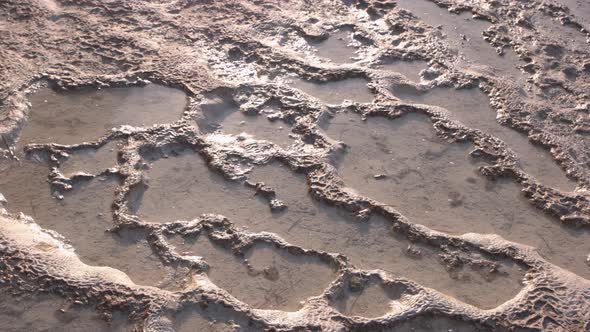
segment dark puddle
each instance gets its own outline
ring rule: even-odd
[[[234,296],[256,308],[263,309],[274,309],[288,311],[295,311],[301,308],[303,301],[312,296],[319,296],[336,277],[335,271],[315,257],[293,255],[283,250],[278,250],[268,245],[256,245],[247,251],[244,258],[234,255],[231,250],[214,244],[203,235],[195,239],[173,239],[172,242],[179,252],[185,255],[196,255],[202,257],[210,266],[207,274],[213,283],[226,290]]]
[[[326,124],[326,131],[332,138],[340,140],[349,145],[342,161],[338,162],[338,171],[347,186],[357,189],[363,194],[385,204],[390,204],[412,221],[445,232],[459,234],[470,232],[483,233],[495,233],[513,241],[534,246],[552,262],[587,278],[590,276],[590,267],[585,262],[590,246],[587,232],[581,229],[575,230],[561,226],[559,220],[554,220],[535,208],[522,194],[518,185],[507,179],[491,181],[477,174],[477,167],[482,164],[467,155],[472,148],[470,144],[450,144],[437,137],[428,118],[424,115],[408,114],[397,119],[371,118],[363,122],[357,114],[340,113]],[[384,175],[378,179],[374,175]]]
[[[93,148],[86,148],[72,152],[60,165],[60,170],[65,176],[69,177],[80,172],[97,175],[105,171],[110,168],[117,166],[118,141],[112,141],[97,149]]]
[[[287,212],[271,213],[268,202],[254,195],[253,191],[240,184],[226,181],[219,175],[210,171],[198,154],[189,151],[177,152],[178,156],[155,160],[147,173],[150,185],[143,195],[143,200],[134,202],[132,210],[138,211],[140,216],[148,221],[163,222],[177,219],[190,220],[204,213],[215,213],[223,215],[242,228],[256,232],[268,231],[276,234],[293,244],[307,248],[343,254],[350,258],[355,266],[365,269],[380,269],[411,279],[475,305],[488,308],[493,307],[512,297],[521,287],[520,282],[523,272],[517,267],[507,263],[502,265],[500,273],[488,274],[467,267],[450,273],[440,263],[436,252],[393,235],[388,221],[375,217],[369,222],[358,222],[349,215],[318,202],[309,195],[305,177],[294,173],[286,167],[278,164],[255,168],[250,177],[252,182],[264,182],[273,188],[288,207]],[[420,258],[407,254],[409,246],[421,252]]]
[[[318,83],[307,81],[300,79],[294,79],[290,85],[295,88],[318,99],[326,104],[339,105],[345,100],[347,100],[359,103],[369,103],[373,101],[374,96],[367,86],[367,80],[360,78],[351,78],[338,81],[333,81],[322,83]]]
[[[93,331],[133,331],[133,327],[123,313],[115,312],[111,322],[104,321],[98,313],[88,306],[76,305],[55,295],[42,294],[32,295],[13,296],[6,291],[0,289],[0,320],[2,324],[1,331],[78,331],[82,332]]]
[[[457,15],[449,12],[445,9],[438,6],[433,2],[425,0],[398,0],[399,6],[410,11],[427,24],[433,27],[440,26],[442,31],[451,47],[457,50],[469,60],[476,63],[486,65],[490,67],[499,74],[503,76],[520,77],[517,67],[519,64],[519,60],[516,54],[511,50],[507,48],[504,49],[504,55],[500,56],[492,46],[483,39],[482,33],[490,27],[490,23],[486,21],[472,18],[472,14],[465,12]]]
[[[92,141],[105,134],[111,129],[122,125],[141,126],[148,126],[173,122],[179,119],[187,103],[187,97],[183,91],[153,84],[142,87],[132,87],[99,89],[87,89],[63,92],[58,92],[48,88],[43,88],[29,97],[32,106],[25,126],[20,133],[18,144],[19,149],[25,145],[31,143],[79,144],[85,141]]]
[[[349,282],[344,292],[333,304],[342,314],[349,316],[359,316],[367,318],[374,318],[379,317],[396,312],[398,308],[402,308],[401,304],[394,302],[399,299],[403,292],[402,286],[397,286],[385,285],[376,281],[365,285],[356,285]]]
[[[326,40],[319,42],[310,42],[310,45],[316,49],[318,56],[324,58],[331,60],[333,62],[338,64],[354,62],[352,58],[356,56],[356,48],[349,45],[352,41],[352,31],[349,29],[342,29],[331,33]]]
[[[388,71],[399,73],[406,77],[408,79],[414,82],[420,82],[421,79],[419,73],[423,70],[427,68],[429,62],[418,60],[405,61],[403,60],[394,60],[383,63],[377,66],[377,68]]]
[[[436,88],[423,93],[407,86],[393,87],[393,93],[398,97],[407,102],[432,105],[442,107],[448,110],[450,118],[458,120],[468,127],[479,129],[502,140],[506,144],[516,153],[523,169],[546,185],[564,191],[571,191],[575,189],[576,183],[569,179],[553,159],[549,152],[542,147],[531,143],[526,135],[498,123],[496,119],[496,112],[491,108],[488,97],[478,89],[462,89]]]
[[[25,160],[19,163],[3,161],[1,165],[0,191],[7,199],[7,210],[14,213],[22,212],[33,217],[38,224],[47,229],[53,230],[64,236],[73,247],[84,263],[96,266],[109,266],[123,271],[137,284],[161,287],[171,289],[179,288],[173,275],[174,270],[164,266],[152,252],[145,239],[145,234],[138,232],[122,231],[118,234],[107,233],[106,230],[113,227],[111,205],[114,199],[114,191],[117,184],[116,177],[102,177],[76,184],[72,190],[63,193],[63,199],[59,200],[53,197],[47,180],[48,166]]]

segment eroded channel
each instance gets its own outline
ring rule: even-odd
[[[227,181],[220,175],[209,170],[202,157],[189,149],[181,149],[168,158],[157,158],[147,161],[152,167],[146,171],[149,187],[136,195],[130,207],[143,219],[154,222],[166,222],[176,220],[190,220],[204,213],[222,214],[235,224],[251,232],[273,232],[293,244],[307,248],[346,255],[356,267],[367,269],[381,269],[396,275],[409,278],[478,306],[490,308],[511,298],[520,289],[523,270],[506,262],[501,265],[500,272],[489,275],[483,271],[475,271],[468,267],[457,271],[448,272],[439,261],[436,250],[410,242],[392,233],[390,224],[381,218],[375,217],[368,222],[358,222],[348,214],[314,200],[308,193],[305,176],[293,173],[289,168],[278,163],[256,168],[249,177],[251,182],[263,182],[277,191],[277,198],[285,202],[288,207],[286,211],[272,213],[265,199],[254,195],[254,191],[240,183]],[[415,245],[422,254],[419,258],[413,257],[406,252]],[[231,202],[231,204],[217,204],[213,202]]]
[[[489,180],[477,174],[477,167],[484,164],[467,155],[472,148],[470,144],[450,144],[436,136],[431,122],[425,115],[408,114],[394,120],[377,117],[371,117],[364,121],[358,115],[350,113],[340,113],[323,125],[327,134],[334,139],[342,141],[348,146],[342,160],[337,162],[338,172],[348,187],[356,189],[363,194],[385,204],[389,204],[416,223],[452,234],[461,234],[469,232],[498,234],[509,240],[534,246],[550,261],[584,277],[590,277],[590,268],[585,261],[590,249],[588,232],[581,229],[576,230],[561,226],[559,220],[549,217],[530,204],[520,191],[520,187],[509,179]]]

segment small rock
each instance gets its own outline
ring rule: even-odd
[[[407,254],[411,257],[417,258],[421,258],[422,256],[422,251],[414,246],[410,244],[407,248],[406,251]]]
[[[267,119],[272,122],[283,118],[283,116],[281,112],[276,112],[267,115]]]
[[[278,199],[272,199],[269,204],[271,209],[271,211],[281,211],[287,208],[287,205],[282,201]]]
[[[376,174],[375,176],[374,174],[374,179],[383,179],[387,178],[387,175],[383,174]]]
[[[256,190],[255,194],[264,197],[268,199],[274,199],[276,195],[276,193],[271,187],[267,185],[263,182],[259,182],[252,184],[254,183],[248,182],[247,185],[255,188]]]

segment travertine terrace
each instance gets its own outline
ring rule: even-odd
[[[590,331],[590,5],[581,0],[218,0],[2,0],[0,8],[0,330],[155,331]]]

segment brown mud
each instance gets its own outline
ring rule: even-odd
[[[320,295],[336,276],[329,265],[324,264],[315,257],[297,256],[281,250],[277,250],[267,245],[259,245],[249,249],[242,257],[236,257],[229,248],[213,244],[208,238],[200,237],[196,239],[187,238],[183,241],[172,241],[178,252],[184,255],[194,255],[202,257],[209,266],[207,274],[211,281],[237,298],[249,304],[254,308],[290,311],[298,311],[308,297]]]
[[[342,104],[345,101],[363,103],[370,103],[374,98],[374,97],[370,90],[366,87],[367,81],[360,78],[350,78],[345,80],[337,81],[316,83],[298,79],[291,83],[294,88],[301,90],[301,91],[314,97],[327,104],[336,105]]]
[[[590,250],[590,232],[584,229],[573,230],[560,224],[559,220],[545,214],[527,201],[517,184],[505,179],[489,179],[478,174],[478,167],[487,163],[470,156],[473,146],[465,143],[449,143],[437,137],[427,116],[412,114],[404,115],[394,121],[377,117],[362,121],[357,114],[341,113],[328,121],[326,131],[329,136],[345,143],[347,147],[341,160],[337,161],[338,171],[346,186],[358,190],[361,194],[390,205],[415,222],[439,231],[455,234],[472,232],[497,234],[509,240],[536,247],[542,255],[552,262],[577,273],[583,277],[590,278],[590,266],[586,264],[587,254]]]
[[[421,81],[420,72],[428,67],[427,61],[417,60],[406,61],[394,60],[387,60],[380,64],[376,68],[383,70],[401,74],[411,81],[418,83]]]
[[[47,181],[47,165],[24,161],[20,163],[2,163],[4,177],[0,181],[4,196],[7,200],[6,209],[10,212],[17,213],[21,212],[33,218],[41,226],[55,231],[64,237],[66,242],[72,246],[83,262],[89,265],[113,267],[126,273],[136,284],[156,286],[173,289],[178,287],[174,283],[175,270],[166,268],[152,252],[141,231],[123,230],[117,233],[106,232],[113,227],[111,206],[114,199],[114,193],[118,180],[112,177],[103,176],[90,180],[82,180],[69,190],[62,193],[58,191],[51,191],[50,185]]]
[[[487,30],[491,25],[491,23],[482,18],[475,18],[467,11],[460,13],[452,13],[442,7],[437,6],[436,3],[426,0],[399,0],[398,5],[402,8],[408,10],[414,15],[430,26],[435,27],[439,30],[445,40],[454,50],[458,51],[457,55],[461,60],[474,63],[477,65],[484,65],[501,76],[518,77],[519,74],[517,68],[520,63],[516,54],[510,48],[502,49],[502,53],[500,57],[497,50],[489,43],[483,39],[483,32]]]
[[[81,173],[93,175],[98,175],[117,166],[118,158],[117,154],[118,150],[117,146],[119,142],[115,141],[111,141],[100,147],[91,147],[85,148],[75,151],[71,154],[63,156],[63,161],[59,164],[59,169],[62,174],[67,177],[71,177]]]
[[[0,313],[6,330],[41,329],[171,331],[200,330],[245,331],[438,331],[584,331],[590,329],[589,234],[590,134],[590,34],[585,3],[570,1],[357,0],[308,2],[304,1],[127,1],[12,0],[0,2],[0,206]]]
[[[122,125],[137,126],[147,126],[170,123],[179,119],[185,106],[185,95],[180,91],[156,85],[149,85],[145,87],[138,87],[107,89],[98,90],[88,89],[71,92],[57,92],[47,88],[34,93],[29,100],[31,107],[27,121],[19,136],[18,146],[34,143],[76,144],[87,141],[93,141],[106,134],[111,129]]]
[[[518,157],[519,166],[543,183],[556,189],[566,191],[571,191],[575,189],[576,183],[567,177],[565,173],[553,160],[549,152],[541,146],[533,144],[525,135],[500,124],[496,120],[496,115],[489,105],[489,99],[480,91],[473,89],[459,89],[461,90],[438,88],[424,92],[412,91],[412,88],[400,89],[400,91],[394,87],[392,92],[405,101],[442,107],[448,110],[450,118],[458,121],[471,128],[478,129],[501,140],[511,149],[515,152]]]
[[[42,294],[24,294],[14,296],[2,289],[2,298],[7,300],[0,303],[0,317],[2,321],[4,331],[54,331],[63,330],[80,332],[89,331],[115,331],[120,332],[133,330],[133,325],[128,323],[124,314],[120,312],[115,312],[108,322],[90,306],[74,303],[56,295]]]
[[[353,32],[349,29],[340,29],[331,32],[326,40],[318,41],[320,42],[312,41],[309,44],[316,49],[318,57],[327,59],[337,64],[354,62],[354,58],[356,55],[356,49],[351,45],[353,41],[351,37]]]

